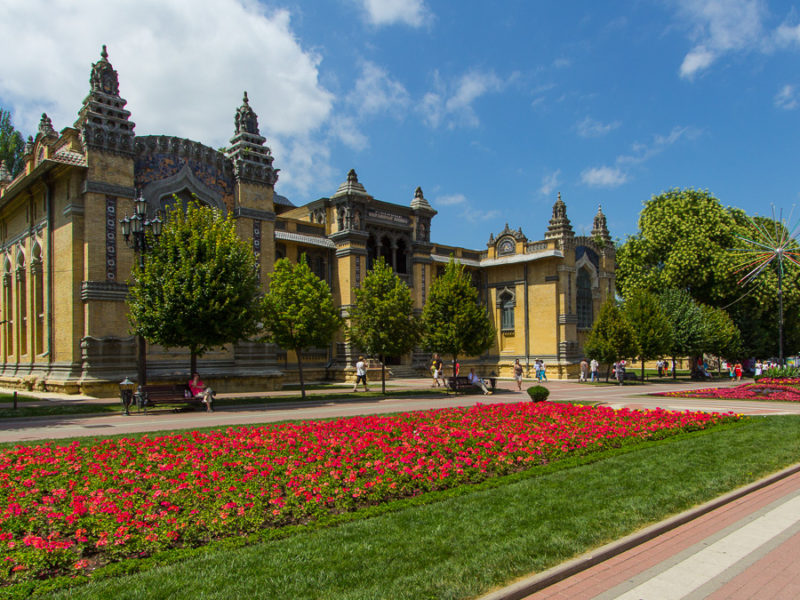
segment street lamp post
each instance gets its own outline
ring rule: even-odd
[[[149,219],[147,213],[147,203],[140,193],[134,202],[134,211],[132,216],[125,215],[120,221],[123,236],[127,246],[133,249],[138,258],[140,271],[143,271],[145,264],[145,254],[151,251],[161,234],[163,222],[158,210],[154,219]],[[147,381],[146,354],[146,343],[143,337],[137,334],[137,377],[139,386],[145,385]]]

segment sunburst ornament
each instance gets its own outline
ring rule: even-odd
[[[779,321],[779,364],[783,366],[783,318],[782,281],[784,273],[784,263],[790,263],[800,267],[800,244],[796,237],[800,229],[800,220],[792,228],[783,217],[782,209],[776,217],[774,206],[772,206],[772,226],[759,222],[748,216],[747,218],[751,226],[752,239],[736,233],[736,237],[745,242],[746,246],[732,250],[739,254],[742,261],[733,271],[741,275],[737,283],[742,286],[751,283],[771,264],[776,263],[778,279]],[[788,217],[791,222],[792,211]]]

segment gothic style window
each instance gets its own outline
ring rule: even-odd
[[[577,310],[578,328],[591,328],[593,324],[592,293],[591,286],[591,279],[590,275],[586,269],[580,268],[577,274]]]
[[[505,289],[498,297],[498,301],[497,303],[501,312],[501,331],[513,331],[515,328],[514,318],[515,298],[514,294],[509,290]]]
[[[23,253],[19,252],[17,256],[17,267],[16,271],[17,283],[17,309],[19,328],[19,343],[21,355],[27,354],[28,349],[27,346],[27,289],[26,284],[25,261]]]
[[[34,297],[33,298],[34,304],[33,308],[35,317],[34,332],[35,354],[42,354],[44,351],[44,323],[45,319],[43,274],[41,249],[37,242],[34,246],[32,252],[31,271]]]
[[[7,357],[14,354],[14,325],[13,292],[13,275],[11,261],[7,258],[5,262],[3,281],[3,318],[5,322],[5,331],[6,353]]]

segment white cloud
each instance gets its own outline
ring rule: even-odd
[[[34,132],[42,111],[48,113],[57,129],[72,125],[89,88],[88,79],[92,62],[98,61],[101,45],[108,42],[109,59],[119,74],[121,96],[127,100],[138,135],[163,134],[187,137],[214,147],[226,145],[233,132],[233,119],[244,89],[249,93],[250,103],[259,116],[260,127],[276,157],[276,167],[281,168],[281,184],[306,190],[311,178],[325,172],[326,152],[317,138],[333,112],[334,96],[319,83],[320,56],[303,46],[291,28],[289,11],[269,9],[249,0],[141,0],[127,3],[92,0],[53,3],[46,0],[6,0],[0,10],[0,36],[9,47],[26,49],[5,62],[0,85],[0,101],[13,112],[15,125],[24,132]],[[306,173],[295,169],[301,165],[312,165]]]
[[[431,23],[433,17],[423,0],[360,0],[368,21],[375,26],[386,26],[396,24],[403,24],[415,27],[419,27]]]
[[[466,197],[462,194],[453,194],[441,196],[436,198],[435,204],[441,206],[449,206],[462,205],[466,203],[467,201]]]
[[[630,153],[617,156],[614,167],[606,166],[588,168],[581,172],[581,180],[585,185],[600,187],[616,187],[630,180],[628,171],[634,166],[641,164],[651,159],[682,139],[694,139],[701,135],[702,131],[692,127],[684,126],[676,126],[666,135],[657,134],[653,136],[652,140],[646,143],[637,142],[632,144]]]
[[[691,79],[708,68],[722,55],[729,52],[750,50],[763,48],[764,40],[763,20],[766,10],[762,0],[678,0],[679,15],[690,30],[690,35],[696,44],[685,56],[680,68],[680,77]]]
[[[614,167],[603,166],[585,169],[581,174],[581,181],[585,184],[594,187],[618,187],[627,181],[627,175],[618,168]]]
[[[361,75],[357,81],[352,92],[348,96],[348,103],[356,108],[358,113],[363,116],[387,113],[397,116],[405,112],[410,102],[409,95],[404,86],[399,82],[391,78],[385,70],[371,62],[365,61],[361,68]]]
[[[450,129],[458,126],[477,127],[480,121],[473,107],[475,101],[486,94],[500,92],[507,84],[492,72],[470,71],[448,85],[442,81],[438,73],[434,74],[435,79],[434,90],[425,94],[418,105],[418,109],[423,115],[424,121],[434,129],[444,122]]]
[[[333,138],[337,139],[350,148],[357,151],[361,151],[369,148],[369,140],[365,134],[360,130],[355,120],[351,117],[342,115],[338,115],[331,119],[330,128],[330,133]]]
[[[637,142],[632,145],[632,153],[624,155],[620,155],[617,159],[617,164],[640,164],[652,158],[683,138],[694,139],[698,137],[702,132],[696,128],[685,126],[676,126],[666,135],[656,134],[649,143],[645,143]]]
[[[782,23],[777,29],[775,33],[775,37],[776,43],[780,46],[789,46],[795,44],[800,44],[800,24],[796,25],[790,25],[786,23]]]
[[[785,84],[776,95],[774,99],[774,103],[776,107],[787,110],[792,110],[796,108],[800,105],[800,96],[795,85]]]
[[[558,187],[561,170],[558,169],[546,175],[542,179],[542,184],[539,190],[540,194],[544,196],[550,196],[554,190]]]
[[[604,123],[595,120],[587,116],[587,117],[575,125],[578,135],[582,137],[600,137],[619,127],[622,124],[618,121],[608,123]]]

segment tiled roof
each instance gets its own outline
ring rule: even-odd
[[[79,166],[87,166],[86,157],[82,154],[77,152],[66,150],[61,150],[54,155],[51,160],[61,163]]]
[[[274,239],[279,240],[291,241],[304,244],[318,246],[332,249],[336,247],[333,241],[327,238],[317,237],[289,232],[275,231],[274,234]]]

